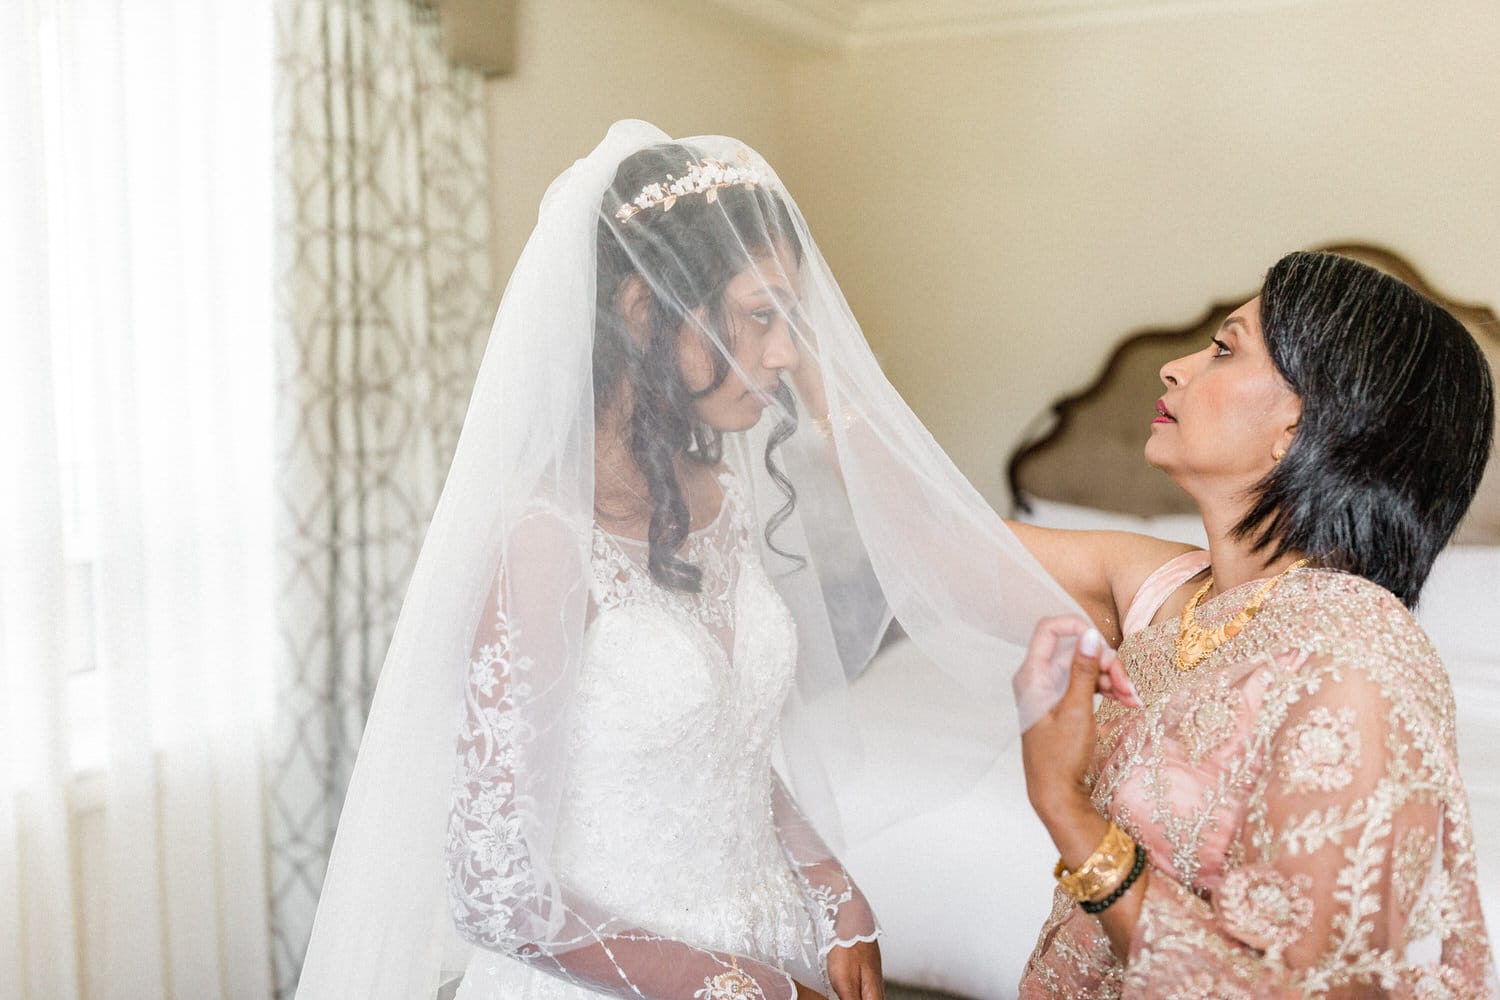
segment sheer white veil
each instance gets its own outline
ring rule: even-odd
[[[720,255],[799,294],[772,300],[797,346],[799,371],[764,391],[765,417],[748,430],[719,436],[690,428],[689,450],[732,471],[757,529],[763,564],[794,617],[798,641],[797,682],[782,717],[779,766],[803,809],[826,838],[837,844],[843,824],[830,789],[858,768],[859,748],[849,714],[849,684],[874,654],[893,616],[933,663],[973,701],[994,706],[984,743],[993,753],[1056,701],[1056,681],[1012,694],[1012,674],[1037,618],[1076,610],[940,449],[883,375],[798,209],[769,165],[735,140],[712,136],[673,141],[649,124],[625,120],[550,185],[498,311],[452,466],[414,572],[379,683],[340,822],[298,994],[302,998],[425,998],[465,965],[472,946],[454,932],[444,863],[467,667],[481,617],[497,592],[509,618],[507,657],[521,679],[506,706],[515,735],[513,846],[524,853],[527,906],[506,916],[508,937],[560,952],[599,935],[614,918],[566,896],[547,862],[565,785],[570,709],[589,624],[588,570],[595,509],[596,384],[613,289],[597,287],[601,258],[623,254],[651,288],[654,307],[714,353],[720,378],[755,383],[732,349],[734,322],[715,315],[713,287],[702,302],[682,297],[704,269],[698,255]],[[669,176],[621,189],[622,165],[647,150],[671,167]],[[652,235],[657,219],[698,227],[704,235],[690,258]],[[933,788],[959,789],[989,762],[978,755],[933,778]],[[619,340],[620,366],[644,365],[625,335]],[[687,523],[666,517],[653,527],[678,540]]]

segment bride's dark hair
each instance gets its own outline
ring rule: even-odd
[[[701,585],[702,570],[675,555],[690,531],[690,515],[673,462],[677,455],[710,467],[722,461],[722,434],[697,419],[694,401],[718,388],[730,374],[731,332],[724,307],[728,282],[760,258],[774,255],[777,243],[791,249],[800,265],[802,250],[785,203],[765,185],[733,185],[716,189],[713,201],[702,193],[682,196],[667,210],[657,205],[621,224],[614,212],[635,198],[644,187],[684,173],[689,164],[701,161],[700,154],[681,144],[663,144],[641,150],[622,161],[603,200],[598,228],[593,376],[596,413],[613,406],[623,386],[631,387],[628,420],[630,453],[646,479],[651,510],[648,532],[650,573],[657,583],[695,593]],[[724,350],[713,352],[713,379],[707,388],[694,393],[683,380],[678,359],[679,336],[690,312],[702,308],[707,331]],[[775,461],[773,452],[795,430],[795,416],[783,417],[770,432],[765,454],[766,469],[787,501],[765,526],[768,546],[771,532],[789,517],[797,499],[794,487]],[[632,336],[619,309],[619,293],[626,282],[640,275],[651,292],[648,327],[642,340]],[[776,396],[785,414],[796,414],[793,395],[783,383]]]

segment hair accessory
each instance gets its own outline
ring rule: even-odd
[[[1097,914],[1105,910],[1123,896],[1136,882],[1144,870],[1148,859],[1146,850],[1137,842],[1132,841],[1135,852],[1134,863],[1125,878],[1109,895],[1097,901],[1080,902],[1080,907],[1089,914]]]
[[[1190,598],[1182,613],[1180,633],[1176,643],[1175,666],[1185,672],[1195,669],[1207,656],[1224,643],[1234,638],[1259,611],[1265,599],[1286,575],[1309,564],[1309,557],[1298,560],[1261,586],[1243,608],[1231,618],[1213,629],[1207,629],[1197,624],[1195,614],[1199,604],[1213,584],[1213,576]]]
[[[1080,903],[1093,903],[1107,897],[1117,889],[1126,878],[1140,852],[1133,839],[1112,821],[1103,839],[1086,861],[1071,873],[1060,858],[1054,870],[1054,876],[1065,893]]]
[[[751,163],[747,151],[741,150],[735,164],[727,164],[717,159],[706,158],[686,164],[686,172],[680,177],[669,174],[665,180],[646,185],[634,199],[621,205],[615,212],[616,220],[624,224],[644,210],[660,205],[664,211],[670,211],[680,197],[696,194],[705,194],[707,202],[714,203],[719,189],[739,185],[751,188],[767,184],[770,178],[758,165]]]

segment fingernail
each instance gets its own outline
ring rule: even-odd
[[[1079,642],[1079,651],[1081,655],[1091,658],[1098,658],[1103,642],[1101,633],[1096,628],[1090,628],[1081,638]]]

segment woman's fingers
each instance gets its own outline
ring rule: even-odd
[[[1059,616],[1040,619],[1035,627],[1024,657],[1012,680],[1016,700],[1023,727],[1028,727],[1057,704],[1066,691],[1070,672],[1070,654],[1075,637],[1085,632],[1089,626],[1085,620],[1076,616]]]
[[[1096,629],[1090,628],[1080,638],[1073,657],[1070,682],[1079,690],[1070,690],[1070,695],[1083,699],[1083,689],[1087,688],[1089,694],[1099,693],[1127,707],[1136,708],[1141,707],[1139,695],[1115,652]]]
[[[1068,689],[1064,698],[1080,703],[1086,702],[1091,708],[1093,695],[1099,690],[1102,670],[1101,658],[1106,645],[1098,630],[1091,627],[1080,637],[1072,657]]]
[[[1133,708],[1141,708],[1142,704],[1136,687],[1124,669],[1118,657],[1111,652],[1107,657],[1107,662],[1100,676],[1102,692],[1104,684],[1108,683],[1109,689],[1105,694],[1126,707]]]
[[[1093,694],[1101,694],[1128,708],[1143,707],[1138,692],[1114,651],[1085,619],[1075,616],[1059,616],[1040,620],[1035,628],[1024,659],[1013,680],[1019,712],[1026,727],[1063,704],[1086,706],[1091,713]]]

